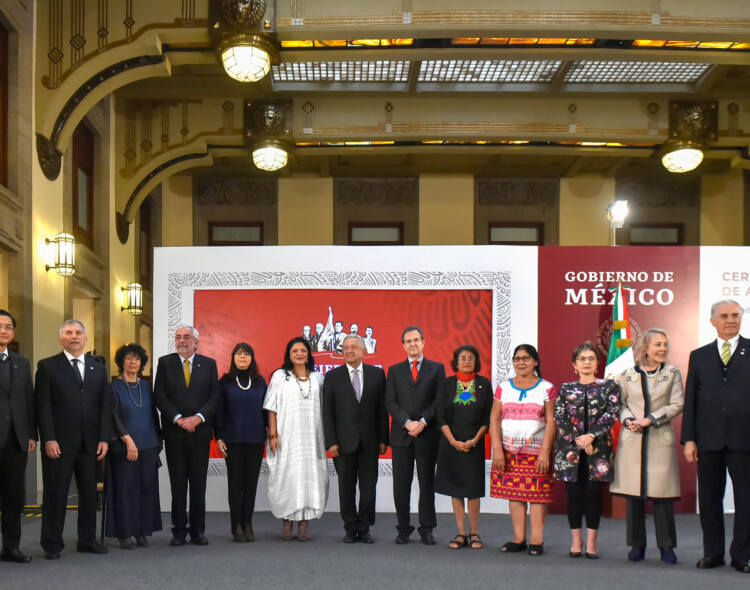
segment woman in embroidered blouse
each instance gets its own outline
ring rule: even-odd
[[[653,501],[657,543],[663,562],[674,565],[677,561],[673,548],[677,545],[673,503],[680,495],[680,483],[672,420],[684,410],[684,393],[681,375],[677,368],[666,363],[669,341],[666,332],[657,328],[652,328],[643,333],[639,343],[637,365],[621,373],[616,379],[622,390],[622,408],[618,414],[623,426],[615,459],[615,480],[609,489],[613,493],[627,497],[627,544],[632,547],[628,557],[630,561],[641,561],[645,556],[646,541],[645,518],[645,499]]]
[[[575,558],[583,555],[582,525],[584,515],[586,519],[587,534],[585,554],[588,559],[597,559],[596,542],[602,507],[603,483],[613,480],[611,427],[615,422],[621,406],[619,385],[613,380],[598,379],[596,375],[599,361],[599,354],[592,342],[584,342],[574,351],[572,359],[575,372],[579,375],[578,381],[565,383],[561,386],[555,408],[555,418],[558,434],[554,462],[555,476],[566,483],[568,523],[571,529],[572,541],[569,556]]]
[[[243,341],[235,346],[232,353],[229,371],[221,378],[222,403],[215,422],[215,432],[217,448],[226,461],[228,498],[232,536],[235,542],[254,542],[255,538],[252,525],[257,486],[265,446],[267,422],[267,412],[262,409],[267,386],[264,379],[259,373],[253,348]]]
[[[468,545],[473,549],[479,549],[484,546],[477,532],[480,500],[485,494],[485,446],[484,439],[488,429],[491,404],[491,384],[488,379],[477,374],[481,368],[480,357],[476,347],[466,344],[454,350],[451,366],[457,375],[448,377],[438,398],[436,416],[437,422],[443,432],[439,445],[435,483],[435,491],[440,494],[451,496],[453,509],[459,534],[448,544],[451,549],[458,549]],[[470,533],[467,538],[465,526],[464,497],[466,501],[470,524]]]
[[[526,511],[529,503],[531,526],[528,553],[534,556],[543,555],[543,528],[548,506],[553,497],[552,478],[550,472],[550,460],[555,437],[554,418],[554,406],[557,393],[555,387],[541,377],[539,354],[533,345],[521,344],[515,348],[512,359],[516,376],[500,384],[495,392],[490,425],[493,455],[491,486],[491,496],[508,500],[515,538],[501,547],[502,552],[518,552],[527,549],[526,534]]]

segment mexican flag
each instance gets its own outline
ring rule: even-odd
[[[627,306],[623,293],[623,288],[620,281],[616,287],[611,287],[612,291],[616,290],[613,308],[613,327],[605,371],[605,378],[614,379],[619,373],[635,365],[632,347],[631,331]]]

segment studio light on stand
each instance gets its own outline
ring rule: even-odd
[[[607,214],[607,218],[609,222],[611,231],[611,246],[617,246],[616,237],[616,230],[622,228],[629,212],[627,200],[617,200],[610,203],[606,209]]]

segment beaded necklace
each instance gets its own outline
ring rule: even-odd
[[[475,391],[475,379],[472,379],[467,386],[464,386],[461,381],[457,379],[457,384],[456,393],[453,402],[457,404],[461,404],[465,406],[472,402],[476,402]]]

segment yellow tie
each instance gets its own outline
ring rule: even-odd
[[[727,365],[731,357],[730,344],[727,340],[722,344],[721,359],[724,365]]]
[[[189,359],[185,359],[184,362],[184,374],[186,385],[189,386],[190,382],[190,364]]]

